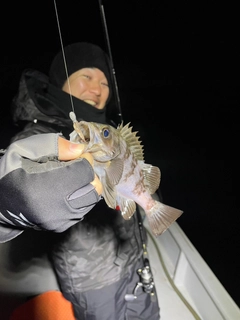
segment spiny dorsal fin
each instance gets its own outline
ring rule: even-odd
[[[124,126],[123,127],[123,123],[121,123],[118,127],[117,129],[120,131],[120,134],[122,137],[126,142],[128,147],[137,160],[144,160],[143,144],[142,146],[141,143],[139,135],[138,137],[137,134],[139,132],[134,132],[132,131],[132,127],[129,127],[130,123],[129,123]]]

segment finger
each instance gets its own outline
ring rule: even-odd
[[[58,140],[58,156],[59,160],[63,160],[63,161],[76,159],[77,158],[81,156],[84,150],[85,146],[82,144],[76,144],[69,141],[61,137],[59,137]]]
[[[80,158],[86,158],[84,159],[88,160],[88,161],[93,167],[94,161],[92,154],[88,153],[82,153],[80,156]]]
[[[95,188],[98,194],[101,195],[103,191],[102,183],[100,181],[97,175],[95,173],[95,178],[91,183]],[[93,167],[94,161],[92,154],[88,153],[84,153],[79,157],[84,158],[89,161],[89,162]]]
[[[95,178],[91,183],[95,188],[98,194],[101,195],[103,191],[102,183],[100,181],[96,174],[95,173]]]

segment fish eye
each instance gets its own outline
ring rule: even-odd
[[[108,138],[110,133],[110,132],[108,128],[104,128],[102,131],[103,135],[104,138]]]

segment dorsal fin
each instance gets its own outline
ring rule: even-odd
[[[137,135],[138,132],[134,132],[132,131],[132,127],[128,127],[130,126],[130,123],[129,123],[124,126],[123,127],[123,123],[121,123],[118,127],[117,129],[120,131],[120,134],[122,137],[126,142],[128,147],[137,160],[144,160],[144,156],[143,145],[141,145],[140,137],[138,136]]]

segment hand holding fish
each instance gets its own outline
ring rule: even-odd
[[[81,157],[81,158],[85,158],[93,167],[94,165],[94,161],[93,156],[89,153],[84,153],[85,145],[86,144],[79,144],[73,143],[59,136],[58,141],[58,156],[59,160],[63,161],[72,160]],[[91,183],[95,188],[99,195],[101,195],[103,190],[102,184],[96,174],[95,173],[95,178]]]
[[[144,163],[143,147],[137,136],[137,132],[132,132],[132,128],[128,124],[124,126],[122,124],[115,128],[109,125],[83,121],[78,122],[74,113],[71,111],[70,116],[73,122],[74,131],[70,135],[70,141],[77,142],[85,146],[84,151],[89,153],[93,156],[94,162],[94,170],[102,183],[103,189],[102,196],[109,207],[114,209],[118,206],[124,219],[130,219],[136,210],[136,203],[140,205],[144,210],[148,220],[150,228],[156,237],[161,234],[184,212],[180,210],[166,205],[156,200],[151,196],[159,187],[161,175],[160,168]]]
[[[85,146],[84,144],[80,144],[72,143],[64,138],[63,138],[60,136],[59,135],[58,142],[58,159],[62,161],[71,160],[75,159],[81,156],[82,155],[85,148]]]

